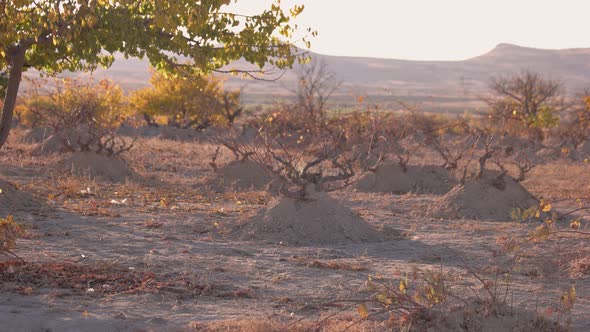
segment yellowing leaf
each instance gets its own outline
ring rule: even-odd
[[[363,303],[357,307],[357,310],[361,318],[367,318],[369,315],[367,305]]]
[[[413,297],[413,298],[416,302],[420,303],[423,299],[422,295],[418,292],[416,292]]]
[[[384,303],[386,302],[387,298],[386,294],[380,293],[376,295],[376,298],[379,302]]]
[[[570,228],[576,230],[580,228],[581,224],[580,220],[575,220],[570,223]]]
[[[565,294],[562,295],[562,300],[563,306],[565,310],[570,311],[573,307],[577,300],[577,294],[575,288],[576,287],[572,285]]]
[[[543,212],[550,212],[552,209],[552,205],[550,204],[548,204],[543,207]]]
[[[405,292],[408,286],[408,282],[407,278],[404,280],[400,280],[399,289],[402,293],[406,293]]]

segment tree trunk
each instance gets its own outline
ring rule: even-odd
[[[25,61],[25,50],[19,48],[11,57],[10,68],[5,97],[0,120],[0,149],[3,147],[7,140],[12,126],[12,121],[17,99],[18,92],[22,76],[23,68]]]

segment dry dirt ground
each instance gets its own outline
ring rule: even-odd
[[[444,220],[428,218],[423,212],[438,199],[436,195],[362,193],[349,189],[329,194],[371,224],[400,230],[401,236],[381,242],[302,246],[235,239],[230,230],[272,203],[277,198],[260,191],[220,193],[205,186],[213,175],[208,163],[216,146],[151,138],[141,140],[125,158],[136,174],[132,178],[120,183],[69,175],[56,168],[62,157],[32,155],[35,144],[21,144],[16,133],[1,157],[1,179],[17,184],[19,191],[32,193],[43,204],[42,208],[6,211],[27,227],[27,237],[18,241],[16,253],[28,263],[9,263],[0,256],[0,331],[266,331],[309,330],[342,331],[360,319],[355,302],[370,297],[368,278],[388,280],[397,287],[399,281],[420,271],[442,272],[447,286],[459,300],[473,304],[473,298],[488,299],[480,278],[499,289],[512,311],[529,310],[535,316],[556,320],[562,305],[560,298],[569,287],[575,285],[577,300],[570,314],[558,318],[573,331],[590,331],[590,247],[587,239],[572,236],[548,241],[527,242],[527,235],[538,223],[499,222],[468,220]],[[534,195],[555,201],[571,197],[590,197],[590,165],[563,160],[539,167],[524,184]],[[387,331],[387,317],[377,315],[351,327],[350,331]],[[511,255],[509,248],[516,243],[523,254],[512,270],[507,268]],[[484,326],[478,329],[502,330],[502,325]],[[231,161],[231,153],[220,158],[220,164]],[[369,315],[377,308],[368,303]]]

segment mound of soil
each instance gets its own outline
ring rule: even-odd
[[[519,151],[520,150],[533,150],[539,147],[541,143],[539,143],[534,140],[521,137],[509,136],[505,136],[500,140],[500,145],[506,149],[513,150]]]
[[[22,140],[21,138],[22,143],[31,144],[37,144],[42,142],[47,139],[47,138],[53,134],[53,130],[50,128],[34,128],[29,130],[23,135]]]
[[[545,147],[537,151],[535,156],[543,159],[550,160],[567,159],[576,161],[581,159],[584,155],[583,150],[579,149],[578,150],[573,147],[573,145],[568,144],[561,147]]]
[[[590,141],[586,141],[580,145],[578,149],[578,151],[580,155],[582,158],[586,158],[590,157]]]
[[[534,197],[520,184],[507,175],[498,179],[498,172],[485,172],[482,178],[467,180],[464,185],[457,185],[449,192],[437,200],[430,210],[430,215],[436,218],[451,219],[472,219],[494,221],[511,221],[511,212],[516,208],[526,209],[532,206],[538,205],[538,200]]]
[[[536,152],[535,157],[544,158],[542,159],[549,160],[555,160],[559,159],[562,155],[561,149],[545,147]]]
[[[100,179],[115,182],[122,182],[135,176],[134,172],[127,164],[124,160],[119,157],[111,157],[93,152],[76,152],[66,156],[57,164],[57,170],[68,172],[74,175]]]
[[[0,210],[11,212],[22,211],[28,211],[37,210],[41,208],[42,206],[41,202],[34,198],[32,194],[25,192],[20,191],[15,185],[8,182],[0,179]]]
[[[406,172],[397,164],[386,164],[380,166],[373,172],[367,174],[356,183],[355,187],[358,191],[365,192],[390,193],[402,194],[407,193],[417,193],[444,194],[450,191],[456,183],[455,179],[445,168],[438,166],[408,166]]]
[[[360,217],[324,193],[313,193],[308,195],[305,200],[283,197],[276,204],[261,212],[243,224],[234,229],[230,234],[241,240],[255,240],[275,244],[279,243],[294,245],[325,245],[343,243],[377,242],[398,237],[399,233],[391,229],[381,230],[367,223]]]
[[[170,127],[162,127],[158,136],[162,139],[187,142],[200,141],[203,137],[203,133],[198,131],[194,129],[185,129]]]
[[[251,143],[255,141],[259,136],[260,133],[258,129],[247,127],[249,128],[244,128],[240,136],[240,140],[243,142],[247,143]]]
[[[206,184],[213,190],[217,192],[224,192],[229,190],[240,191],[246,191],[250,190],[261,191],[267,189],[272,180],[271,176],[259,165],[255,162],[250,160],[237,160],[229,163],[223,167],[218,169],[216,173],[209,179],[208,179]]]
[[[67,129],[54,134],[53,134],[46,139],[35,148],[32,152],[33,155],[44,155],[68,152],[67,143],[75,149],[79,148],[79,144],[77,143],[79,140],[84,141],[88,141],[88,134],[81,129]]]
[[[143,126],[137,127],[127,126],[123,125],[116,129],[116,134],[120,136],[133,137],[141,137],[150,138],[159,136],[161,131],[161,127],[149,126]]]

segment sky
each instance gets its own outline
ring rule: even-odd
[[[486,53],[502,42],[530,47],[552,49],[590,47],[590,0],[281,0],[286,9],[294,4],[305,4],[305,10],[296,21],[299,26],[315,28],[319,34],[312,42],[312,51],[328,55],[357,56],[419,60],[462,60]],[[251,13],[270,5],[271,0],[238,0],[234,7],[238,12]]]

